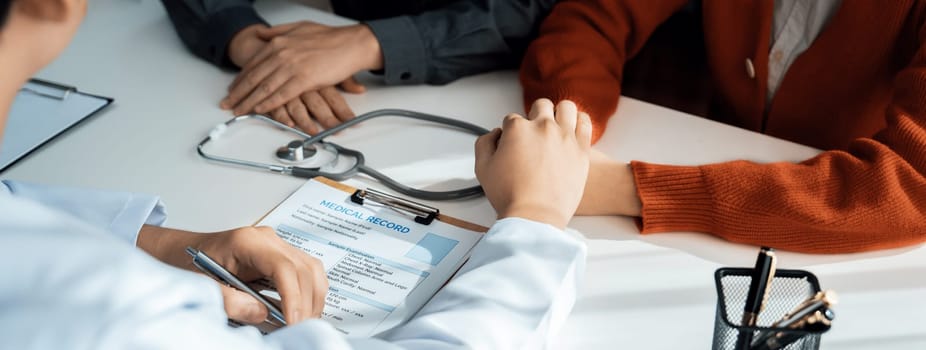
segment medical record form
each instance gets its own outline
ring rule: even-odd
[[[348,186],[326,179],[312,179],[305,184],[266,216],[257,224],[273,227],[279,236],[294,246],[321,260],[326,270],[330,285],[323,317],[342,333],[351,336],[371,336],[399,325],[415,314],[450,278],[467,259],[471,250],[481,238],[486,228],[451,218],[444,220],[440,217],[427,225],[415,222],[414,217],[389,207],[368,201],[362,205],[351,202],[350,197],[354,190]]]

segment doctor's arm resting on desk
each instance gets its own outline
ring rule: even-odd
[[[754,130],[826,150],[816,157],[797,163],[760,164],[743,160],[698,166],[674,166],[635,161],[621,164],[602,155],[592,156],[590,174],[579,215],[636,215],[642,233],[689,231],[709,233],[731,241],[811,253],[845,253],[898,247],[926,242],[926,174],[926,46],[922,45],[926,26],[926,6],[895,3],[857,2],[833,2],[825,11],[839,12],[812,44],[788,69],[787,79],[765,83],[769,59],[748,60],[745,72],[740,48],[769,40],[768,32],[745,33],[731,28],[754,28],[753,23],[779,23],[778,5],[759,8],[752,2],[717,2],[703,4],[704,34],[719,101],[739,125],[768,125]],[[635,1],[569,0],[557,5],[542,26],[540,36],[527,51],[521,72],[525,103],[540,97],[575,100],[593,118],[595,139],[599,138],[617,107],[625,62],[637,53],[657,26],[688,3],[684,0],[653,2]],[[819,12],[830,2],[813,2]],[[838,58],[852,56],[854,64]],[[778,90],[765,91],[780,82]],[[881,23],[897,23],[888,28]]]
[[[351,77],[361,71],[381,71],[385,84],[444,84],[462,77],[501,68],[516,68],[530,40],[535,37],[540,22],[553,6],[556,0],[535,0],[399,1],[361,0],[332,2],[336,14],[362,21],[362,24],[334,27],[311,22],[290,23],[272,27],[255,12],[252,0],[162,0],[181,39],[197,55],[219,66],[242,69],[221,105],[239,115],[250,112],[269,114],[279,121],[296,126],[311,134],[351,119],[354,115],[334,86],[338,85],[347,92],[360,93],[366,89]]]
[[[327,279],[321,262],[283,242],[270,227],[246,227],[215,233],[198,233],[161,227],[166,219],[164,207],[157,197],[141,194],[46,186],[14,181],[3,181],[0,193],[6,192],[13,198],[30,201],[79,220],[93,227],[103,229],[120,240],[136,246],[161,261],[178,268],[198,272],[184,248],[189,247],[206,252],[215,260],[246,281],[253,281],[263,278],[272,280],[281,293],[284,314],[287,320],[300,320],[320,317],[327,292]],[[228,317],[237,321],[249,324],[263,323],[269,311],[255,299],[245,293],[225,285],[219,285]]]

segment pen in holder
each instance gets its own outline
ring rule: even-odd
[[[770,328],[774,324],[821,290],[817,278],[809,272],[801,270],[777,270],[772,280],[764,310],[759,315],[755,326],[740,325],[754,269],[745,268],[721,268],[716,271],[715,278],[718,297],[712,350],[748,350],[743,348],[737,348],[740,334],[752,332],[752,339],[756,339],[749,348],[756,349],[766,349],[770,347],[756,344],[762,339],[768,339],[771,334],[779,341],[781,347],[771,347],[786,350],[807,349],[814,350],[819,348],[822,331],[815,332],[804,329]]]

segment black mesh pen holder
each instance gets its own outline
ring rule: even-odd
[[[764,310],[759,314],[755,327],[742,326],[741,322],[753,271],[749,268],[721,268],[716,271],[715,279],[718,298],[712,350],[745,350],[751,347],[739,347],[741,334],[752,333],[753,341],[764,335],[775,334],[782,339],[798,339],[780,349],[793,350],[814,350],[819,348],[821,334],[782,328],[768,328],[774,323],[779,320],[808,298],[821,290],[817,278],[809,272],[801,270],[777,270],[773,279]]]

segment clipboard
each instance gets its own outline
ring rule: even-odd
[[[317,177],[308,181],[261,218],[257,224],[272,227],[284,241],[321,261],[328,277],[329,287],[323,319],[347,336],[372,336],[406,322],[458,272],[489,228],[443,214],[436,208],[371,189],[360,189],[322,177]],[[261,293],[273,299],[278,299],[269,284],[256,289],[270,290],[271,294]],[[260,329],[266,332],[274,328],[265,323]]]
[[[30,79],[20,90],[11,107],[0,150],[0,173],[53,139],[109,106],[114,100],[110,98],[82,92],[75,87],[39,79]]]

